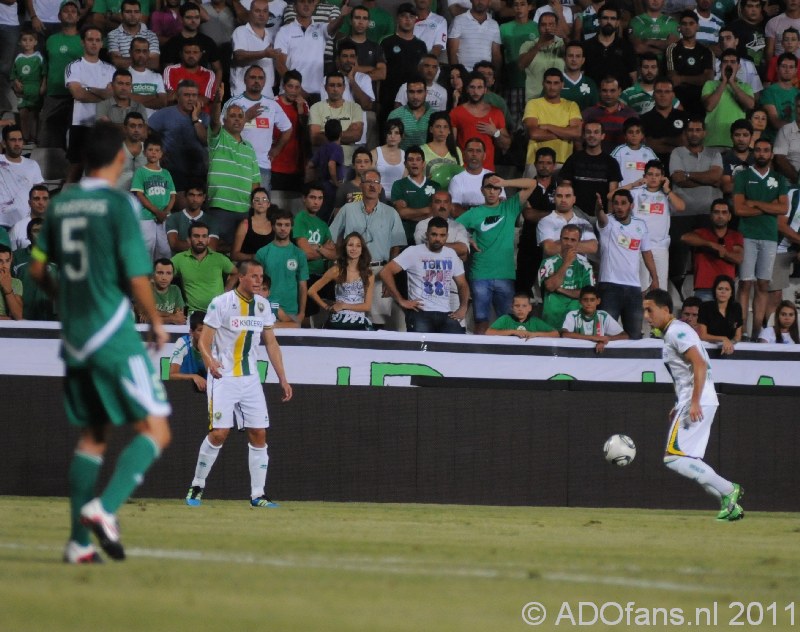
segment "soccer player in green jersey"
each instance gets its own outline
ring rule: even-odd
[[[149,277],[152,270],[139,229],[139,206],[129,195],[113,188],[125,164],[122,131],[112,124],[100,122],[89,131],[85,145],[87,177],[58,196],[48,209],[40,237],[32,252],[31,275],[45,290],[58,297],[58,309],[62,322],[62,356],[66,364],[65,407],[69,421],[81,430],[69,473],[71,512],[71,534],[63,557],[67,563],[89,563],[102,561],[89,540],[93,531],[103,549],[112,559],[121,560],[125,557],[115,513],[142,481],[145,473],[170,441],[168,418],[171,411],[163,387],[150,362],[134,322],[129,293],[150,322],[153,339],[158,348],[169,339],[155,307]],[[111,426],[119,426],[130,422],[138,433],[119,456],[114,473],[100,496],[93,498]],[[47,262],[57,264],[60,273],[57,281],[48,273]]]

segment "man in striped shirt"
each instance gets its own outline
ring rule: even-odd
[[[239,222],[245,217],[249,209],[251,191],[255,188],[261,186],[261,176],[254,147],[241,135],[245,122],[245,112],[242,106],[237,104],[229,104],[225,111],[222,125],[220,119],[222,89],[218,89],[212,105],[211,126],[208,138],[209,156],[208,189],[209,213],[216,223],[221,241],[230,245]]]
[[[129,68],[132,62],[130,52],[132,40],[137,37],[146,39],[149,45],[149,55],[147,67],[153,70],[159,69],[160,53],[159,43],[156,33],[147,28],[141,21],[141,6],[139,0],[123,0],[121,7],[122,23],[116,28],[107,34],[107,44],[112,62],[117,69]]]

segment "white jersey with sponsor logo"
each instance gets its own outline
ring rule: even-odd
[[[648,161],[658,159],[653,150],[645,145],[641,145],[638,149],[634,149],[626,144],[618,145],[612,152],[611,156],[619,163],[623,179],[619,184],[624,186],[640,179],[644,174],[645,166]]]
[[[222,375],[238,377],[258,374],[257,367],[257,349],[263,330],[272,328],[275,320],[269,301],[257,295],[249,301],[236,291],[232,290],[214,298],[208,306],[204,324],[216,330],[212,346],[212,356],[223,365],[219,370]]]
[[[662,358],[674,382],[677,406],[688,404],[691,400],[694,387],[694,375],[692,364],[683,356],[690,348],[695,347],[708,367],[704,387],[700,400],[700,405],[718,405],[718,399],[716,394],[708,355],[697,334],[690,326],[680,320],[672,320],[664,333],[664,345],[662,353]]]
[[[647,190],[646,186],[641,186],[630,190],[633,198],[633,210],[634,216],[644,221],[647,226],[651,247],[656,248],[668,248],[670,244],[670,219],[671,205],[667,195],[660,189],[653,192]]]
[[[628,222],[624,224],[620,222],[613,216],[609,215],[607,224],[601,227],[598,223],[600,238],[600,272],[599,279],[601,283],[612,283],[620,285],[641,287],[639,276],[639,262],[642,252],[651,250],[648,230],[644,221],[631,215]]]

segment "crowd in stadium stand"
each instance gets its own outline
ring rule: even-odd
[[[236,262],[255,259],[265,267],[265,291],[281,326],[529,336],[562,335],[592,340],[600,353],[610,340],[650,335],[642,321],[642,292],[660,286],[685,304],[680,316],[728,355],[741,340],[799,344],[796,305],[782,296],[800,267],[800,127],[800,0],[549,0],[462,0],[391,3],[308,0],[213,0],[204,4],[167,0],[29,0],[0,3],[0,291],[0,319],[58,320],[52,304],[26,272],[51,196],[81,180],[85,134],[99,120],[122,126],[126,161],[118,185],[139,200],[142,235],[155,264],[153,290],[165,321],[180,324],[237,281]]]

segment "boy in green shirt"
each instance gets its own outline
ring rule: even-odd
[[[131,185],[131,192],[135,194],[143,208],[140,215],[141,228],[147,250],[153,260],[160,258],[170,258],[171,252],[164,224],[174,205],[176,197],[176,190],[171,174],[160,166],[163,153],[160,140],[151,136],[144,142],[144,151],[147,162],[144,167],[139,167],[134,174]]]
[[[609,341],[627,339],[628,337],[619,323],[607,312],[597,309],[601,301],[597,288],[593,286],[586,286],[580,290],[580,309],[569,312],[566,316],[561,329],[563,337],[590,341],[596,343],[594,351],[598,354],[603,352]]]
[[[497,319],[486,331],[486,335],[511,336],[516,336],[525,340],[538,337],[550,337],[555,338],[559,337],[558,331],[542,320],[532,315],[532,306],[528,294],[524,292],[515,293],[513,298],[511,314],[504,315]]]

